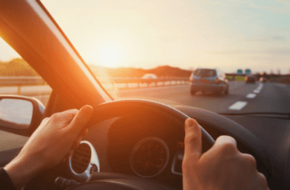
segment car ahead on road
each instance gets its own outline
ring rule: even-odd
[[[255,85],[255,77],[252,75],[249,75],[245,76],[245,80],[244,78],[245,82],[246,83],[254,83]]]
[[[147,73],[149,74],[144,74],[146,75],[142,76],[142,79],[157,79],[157,76],[154,74]]]
[[[260,77],[259,81],[261,82],[265,82],[263,83],[267,82],[267,78],[263,77]]]
[[[212,92],[219,95],[225,93],[223,94],[228,94],[229,92],[229,87],[228,80],[225,75],[224,73],[217,69],[198,68],[191,74],[190,79],[190,92],[193,96],[196,92],[200,91],[205,92]]]
[[[74,108],[78,109],[86,104],[92,105],[95,111],[90,121],[86,126],[89,130],[88,134],[66,162],[45,171],[29,181],[23,189],[28,190],[41,189],[46,190],[57,188],[54,182],[57,177],[78,181],[79,185],[69,188],[72,190],[79,189],[99,189],[105,181],[107,188],[114,189],[173,190],[182,188],[182,164],[184,148],[184,122],[186,118],[191,117],[198,121],[203,131],[202,142],[203,152],[213,145],[213,141],[222,135],[229,135],[236,139],[239,152],[250,154],[255,158],[257,170],[266,176],[270,190],[282,190],[290,188],[290,149],[289,110],[289,89],[280,85],[271,84],[260,86],[254,99],[246,99],[244,93],[248,94],[252,89],[247,86],[237,82],[233,96],[224,98],[206,97],[190,97],[188,93],[188,86],[162,88],[158,93],[168,90],[164,96],[164,104],[153,101],[138,99],[119,100],[112,98],[113,94],[108,91],[104,90],[98,74],[94,75],[76,50],[82,43],[74,47],[67,36],[71,32],[80,28],[82,32],[90,32],[85,23],[92,27],[92,21],[99,20],[89,14],[77,21],[80,14],[66,14],[71,8],[78,11],[82,9],[81,4],[76,7],[72,6],[75,1],[69,1],[63,4],[64,8],[54,11],[59,16],[69,16],[63,19],[66,31],[62,31],[62,24],[56,22],[42,3],[37,0],[0,0],[0,36],[53,88],[45,108],[37,99],[21,96],[0,96],[0,110],[10,110],[1,116],[1,120],[6,115],[6,122],[0,122],[0,147],[10,143],[16,143],[20,136],[14,136],[13,142],[3,141],[7,136],[16,134],[28,137],[34,132],[43,118],[48,117],[55,113]],[[0,167],[6,166],[20,151],[23,144],[13,148],[0,151]],[[119,14],[111,14],[117,9],[119,12],[122,8],[113,4],[113,10],[109,11],[110,17],[117,16],[115,23],[123,29],[126,25],[119,24],[122,20]],[[91,36],[77,34],[80,38],[79,42],[84,42],[86,37],[90,42],[97,37],[96,32],[91,32]],[[206,102],[211,107],[203,109],[196,107],[202,102]],[[169,101],[173,93],[180,94],[177,98],[180,102]],[[86,12],[90,10],[96,12],[95,7],[84,5]],[[208,111],[218,105],[223,112]],[[159,3],[153,18],[159,15]],[[152,6],[153,0],[147,12],[152,15]],[[122,30],[119,34],[127,34],[130,29]],[[56,1],[55,7],[61,8],[60,1]],[[145,18],[142,11],[140,17],[152,26]],[[145,3],[140,3],[141,11],[145,7]],[[140,89],[142,95],[146,93],[146,89]],[[107,16],[102,23],[107,26]],[[152,46],[153,52],[156,56],[156,47]],[[101,13],[106,12],[102,3]],[[130,12],[124,10],[127,19]],[[142,33],[151,33],[156,30],[146,32],[141,29]],[[169,46],[167,37],[164,45]],[[136,4],[127,6],[137,8]],[[112,59],[108,59],[108,63],[112,63]],[[245,110],[251,111],[241,111],[243,105]],[[156,41],[156,35],[151,41]],[[279,96],[273,102],[274,96]],[[176,45],[176,40],[171,42]],[[168,57],[168,51],[164,54]],[[139,13],[134,10],[133,14]],[[105,35],[101,36],[102,41]]]

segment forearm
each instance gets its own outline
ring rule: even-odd
[[[13,184],[16,189],[20,189],[23,186],[40,171],[40,167],[39,162],[35,161],[32,160],[28,161],[19,157],[14,158],[9,164],[7,164],[4,168],[6,172],[9,176]]]

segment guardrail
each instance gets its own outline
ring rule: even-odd
[[[104,78],[98,78],[98,79],[104,87],[104,88],[108,90],[121,89],[137,88],[153,86],[161,86],[178,85],[182,85],[189,84],[189,77],[168,77],[152,79],[137,78],[126,77],[128,78],[118,77],[108,77]],[[0,87],[7,87],[16,86],[17,88],[17,94],[20,95],[21,93],[21,87],[26,86],[41,86],[46,85],[46,82],[40,77],[0,77]],[[243,80],[244,75],[227,74],[227,78],[229,78],[229,80],[234,80],[238,81],[238,77],[242,77],[241,81],[242,80]]]
[[[40,77],[0,77],[0,86],[10,86],[27,85],[44,85],[46,84],[44,80]]]
[[[44,85],[47,83],[40,77],[0,77],[0,87],[17,86],[17,94],[20,95],[21,93],[21,87],[24,86],[33,86],[40,85]]]
[[[158,86],[171,85],[175,85],[188,84],[189,82],[189,78],[187,77],[177,78],[179,77],[171,78],[173,77],[167,78],[146,79],[140,78],[123,78],[112,77],[108,78],[98,78],[98,79],[102,84],[104,86],[109,84],[114,86],[116,84],[125,84],[125,87],[120,87],[123,88],[130,88],[129,85],[130,84],[134,83],[137,88],[141,88],[142,84],[147,84],[147,86]],[[46,82],[40,77],[0,77],[0,87],[17,86],[17,94],[20,95],[21,93],[21,87],[24,86],[33,86],[46,85]]]
[[[174,85],[189,84],[189,78],[187,77],[177,78],[179,77],[171,78],[173,77],[167,78],[160,78],[152,79],[134,78],[119,78],[115,77],[113,78],[98,78],[98,79],[103,85],[104,86],[107,84],[125,84],[125,87],[123,87],[124,88],[130,88],[129,85],[130,84],[136,84],[136,88],[140,88],[140,87],[145,85],[142,84],[146,84],[146,86],[157,86]],[[122,87],[118,87],[121,88],[123,88]]]

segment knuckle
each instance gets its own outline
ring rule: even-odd
[[[268,187],[267,182],[267,180],[265,176],[261,173],[259,173],[259,181],[261,185],[261,186],[266,187]]]
[[[254,157],[252,155],[248,154],[245,154],[243,155],[247,165],[251,168],[255,170],[256,168],[256,161]]]
[[[236,144],[236,141],[233,137],[225,135],[222,135],[218,137],[217,140],[218,141],[227,142],[231,142],[232,144]]]
[[[46,123],[46,122],[51,118],[47,117],[43,119],[41,123],[42,124]]]
[[[233,154],[237,152],[237,149],[235,145],[229,142],[226,142],[222,144],[221,147],[222,152],[229,154]]]
[[[78,110],[76,109],[72,109],[70,110],[66,110],[64,113],[67,115],[71,116],[75,116],[77,114]]]
[[[59,115],[60,114],[56,113],[54,114],[49,118],[53,121],[58,121],[59,119]]]
[[[71,109],[69,110],[66,111],[77,112],[78,112],[78,109]]]
[[[45,121],[49,120],[49,117],[46,117],[42,120]]]

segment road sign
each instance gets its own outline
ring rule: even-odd
[[[237,72],[238,75],[242,75],[243,74],[243,70],[242,69],[238,69]]]

